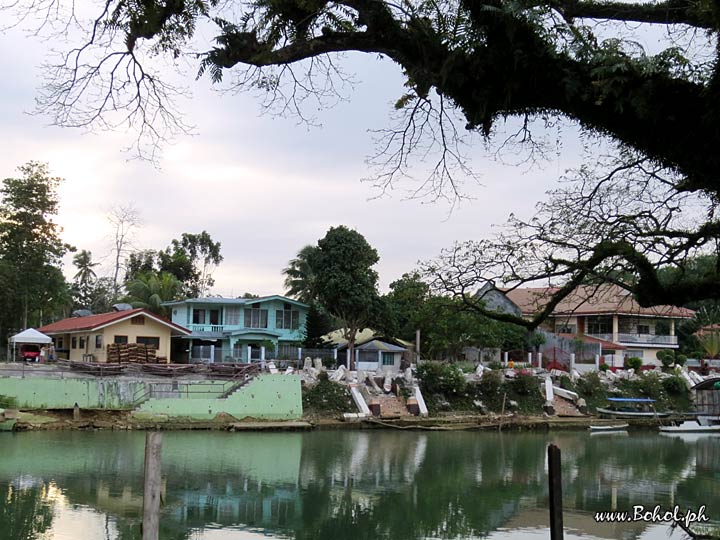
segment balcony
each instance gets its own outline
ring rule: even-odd
[[[618,336],[617,343],[637,345],[654,345],[673,346],[678,344],[678,340],[677,336],[646,334],[641,334],[619,333]],[[613,334],[589,334],[588,332],[587,336],[606,341],[613,342]]]

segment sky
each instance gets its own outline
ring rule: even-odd
[[[0,178],[16,176],[18,166],[31,160],[47,162],[53,175],[65,178],[59,190],[60,206],[58,218],[64,240],[78,249],[88,249],[101,264],[97,274],[109,276],[112,228],[106,217],[111,207],[133,205],[143,221],[132,242],[135,249],[162,249],[184,232],[197,233],[205,230],[222,245],[224,260],[215,272],[213,294],[236,296],[249,292],[262,295],[283,293],[282,270],[302,246],[316,243],[330,227],[342,224],[358,230],[379,253],[380,291],[386,292],[390,283],[416,267],[416,262],[433,258],[456,241],[477,240],[493,234],[493,225],[504,223],[511,212],[530,218],[535,205],[579,157],[577,145],[569,142],[538,167],[517,166],[493,160],[480,142],[469,150],[481,184],[468,180],[463,187],[468,198],[453,207],[445,201],[407,199],[406,192],[416,184],[406,180],[384,195],[363,179],[371,175],[366,160],[375,147],[372,131],[389,127],[393,103],[404,93],[402,72],[395,64],[374,56],[354,54],[344,57],[342,67],[354,76],[355,83],[346,100],[331,108],[316,111],[319,127],[307,127],[291,116],[280,117],[264,114],[257,95],[219,92],[206,77],[196,81],[191,77],[185,82],[193,98],[180,103],[186,123],[194,126],[193,134],[164,147],[157,163],[140,160],[124,149],[134,141],[134,132],[123,130],[90,132],[53,126],[49,117],[31,114],[44,76],[42,65],[51,46],[17,28],[0,33],[0,50],[13,53],[0,55],[0,136],[3,142],[0,154]],[[65,272],[69,279],[74,274],[69,255],[65,260]],[[418,179],[422,177],[422,160],[416,158]]]

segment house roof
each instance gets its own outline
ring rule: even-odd
[[[559,333],[558,336],[568,339],[581,339],[585,343],[589,343],[594,344],[599,343],[603,349],[614,350],[624,350],[627,348],[622,345],[609,341],[585,335],[564,333]]]
[[[374,339],[382,339],[386,341],[393,342],[409,348],[413,347],[414,343],[396,338],[392,338],[378,334],[374,329],[366,328],[356,333],[356,347]],[[346,346],[348,342],[344,335],[345,329],[337,329],[322,336],[323,341],[337,348],[342,348]]]
[[[131,310],[99,314],[82,317],[73,317],[64,319],[42,327],[38,330],[47,334],[57,334],[96,330],[112,324],[115,324],[141,314],[153,320],[170,328],[171,330],[181,334],[190,334],[189,330],[149,311],[142,308],[137,308]]]
[[[601,315],[618,314],[653,317],[680,318],[690,318],[694,317],[694,311],[686,308],[667,305],[662,305],[650,307],[641,307],[629,292],[614,284],[605,284],[601,285],[582,285],[577,287],[574,292],[560,302],[553,311],[553,316],[564,315]],[[521,288],[504,290],[506,296],[522,309],[523,315],[528,316],[534,315],[544,307],[552,294],[559,290],[558,286],[546,288]]]
[[[358,350],[372,351],[395,352],[405,352],[407,348],[385,342],[378,339],[374,339],[370,341],[356,347]]]
[[[250,305],[271,300],[278,300],[298,306],[308,308],[308,305],[293,299],[280,295],[269,295],[256,298],[234,298],[214,297],[192,298],[181,300],[161,303],[164,306],[170,306],[188,304],[211,304],[234,305]]]

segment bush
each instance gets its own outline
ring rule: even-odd
[[[428,361],[419,365],[417,369],[417,376],[420,381],[421,390],[425,394],[440,394],[449,399],[465,394],[467,386],[463,372],[457,366],[441,362]]]
[[[663,380],[662,383],[664,390],[670,395],[682,395],[689,391],[684,380],[680,376],[674,375]]]
[[[491,370],[499,370],[503,368],[502,364],[500,362],[494,361],[492,362],[490,362],[488,366]]]
[[[563,375],[560,378],[560,388],[568,390],[573,391],[577,390],[575,385],[569,376]]]
[[[356,410],[351,398],[345,386],[328,380],[327,373],[323,372],[319,374],[317,383],[311,387],[304,390],[302,398],[304,413],[310,413],[334,415]]]
[[[510,384],[511,389],[517,394],[523,396],[528,396],[534,394],[539,394],[539,381],[535,376],[527,374],[519,374]]]
[[[632,369],[636,371],[637,371],[641,368],[643,364],[643,360],[641,358],[635,357],[628,357],[625,361],[625,365],[626,369]]]
[[[576,386],[578,393],[583,397],[587,399],[587,397],[605,397],[605,389],[598,374],[595,372],[589,372],[578,379]]]
[[[491,404],[502,398],[501,397],[503,388],[503,378],[501,373],[497,371],[485,372],[477,385],[478,397],[485,402]]]
[[[677,354],[675,357],[675,363],[680,366],[684,366],[686,364],[688,357],[685,355],[681,354]]]
[[[610,368],[608,364],[602,363],[601,365],[600,363],[599,369],[600,371],[605,372],[609,370]]]
[[[657,358],[661,362],[664,369],[668,369],[675,361],[675,356],[673,351],[659,351],[657,354]]]

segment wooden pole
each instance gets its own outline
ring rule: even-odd
[[[555,445],[551,443],[548,447],[549,490],[550,531],[550,540],[563,540],[563,521],[562,498],[561,465],[561,450]]]
[[[159,520],[160,500],[161,478],[161,465],[162,433],[156,432],[150,432],[146,434],[145,457],[145,466],[144,487],[142,540],[159,540]]]

